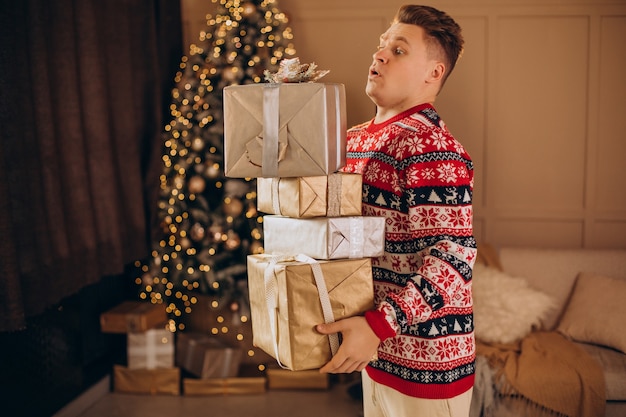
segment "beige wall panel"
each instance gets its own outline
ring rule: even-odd
[[[487,19],[483,17],[459,17],[458,22],[462,28],[465,41],[464,53],[458,62],[453,72],[436,101],[435,106],[450,130],[469,152],[475,165],[474,204],[475,212],[479,216],[484,203],[485,188],[484,184],[485,172],[484,168],[485,162],[486,108],[487,50]]]
[[[548,210],[569,209],[583,206],[584,176],[584,157],[586,146],[586,125],[589,36],[589,25],[587,17],[540,17],[518,16],[499,18],[497,25],[497,71],[494,81],[494,102],[490,104],[493,128],[489,135],[489,170],[492,174],[491,193],[496,208],[501,209],[542,208]]]
[[[626,79],[623,74],[626,67],[626,0],[432,0],[426,3],[446,11],[462,25],[466,43],[465,53],[435,105],[452,132],[466,146],[475,163],[474,223],[476,238],[496,244],[553,247],[626,247],[626,165],[623,161],[626,151]],[[332,71],[324,81],[342,83],[346,85],[349,125],[365,121],[374,115],[375,108],[364,92],[368,68],[380,34],[384,31],[403,0],[277,0],[278,6],[289,17],[298,56],[305,62],[313,62]],[[214,12],[215,4],[209,0],[181,0],[186,44],[196,41],[200,31],[206,29],[205,14]]]
[[[336,82],[344,84],[346,89],[348,122],[349,126],[368,120],[374,116],[375,107],[364,91],[372,56],[378,44],[379,35],[387,28],[386,20],[377,17],[345,19],[340,19],[336,17],[324,18],[304,18],[294,17],[291,21],[294,34],[294,42],[298,56],[302,62],[315,62],[320,69],[327,69],[331,72],[321,80],[325,82]]]
[[[576,221],[548,220],[515,220],[517,219],[503,220],[493,220],[488,241],[500,246],[527,247],[550,248],[575,248],[582,247],[582,234],[583,226],[582,222]]]
[[[524,6],[546,7],[555,6],[573,6],[586,5],[597,6],[601,4],[607,5],[622,4],[626,3],[626,0],[468,0],[438,0],[422,1],[396,0],[345,0],[341,1],[333,0],[279,0],[279,5],[283,8],[289,8],[299,13],[304,12],[313,12],[319,10],[325,10],[350,9],[355,13],[366,10],[391,10],[391,14],[401,5],[410,3],[417,4],[426,4],[447,11],[457,7],[477,7],[500,8]]]
[[[473,227],[474,235],[475,239],[479,242],[489,242],[489,241],[485,232],[485,223],[483,219],[477,218],[475,217],[473,221]]]
[[[599,102],[597,145],[596,197],[595,206],[601,210],[620,210],[626,215],[626,186],[623,181],[626,177],[626,50],[623,43],[626,39],[626,16],[601,18],[600,42]]]
[[[591,227],[591,231],[586,239],[586,247],[603,249],[622,248],[626,248],[626,221],[622,220],[623,221],[598,221],[593,223]]]

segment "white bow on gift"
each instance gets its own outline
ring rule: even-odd
[[[300,63],[299,58],[295,57],[290,59],[285,59],[280,62],[278,71],[274,74],[268,70],[264,71],[265,80],[271,83],[290,83],[311,82],[315,82],[319,79],[328,74],[329,70],[316,70],[317,66],[315,63],[305,64]]]

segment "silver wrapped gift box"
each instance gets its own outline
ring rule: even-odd
[[[247,178],[270,177],[293,177],[327,175],[337,171],[345,165],[346,149],[346,127],[345,89],[342,84],[330,83],[284,83],[280,84],[267,83],[263,84],[235,85],[224,88],[224,168],[226,177]]]
[[[274,215],[265,215],[263,221],[265,253],[276,255],[296,255],[301,253],[316,259],[332,259],[374,257],[381,256],[384,250],[385,228],[385,218],[370,216],[325,217],[301,219],[285,217]]]
[[[174,335],[168,329],[151,329],[144,332],[134,332],[128,333],[127,340],[127,360],[129,369],[146,369],[169,368],[174,367]]]
[[[176,344],[176,365],[184,369],[194,375],[201,378],[227,378],[237,376],[241,362],[243,353],[241,349],[230,346],[221,341],[214,336],[202,333],[190,332],[179,332]]]

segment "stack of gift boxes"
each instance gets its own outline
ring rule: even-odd
[[[373,307],[373,286],[371,258],[383,254],[385,221],[382,217],[362,217],[362,184],[360,175],[339,172],[346,161],[346,119],[344,86],[340,84],[309,82],[273,82],[266,84],[231,86],[224,89],[224,141],[225,173],[228,178],[257,178],[257,210],[263,213],[264,254],[248,256],[247,262],[253,344],[273,359],[262,378],[242,376],[240,365],[247,358],[241,348],[208,334],[203,323],[196,331],[178,332],[176,341],[163,324],[167,319],[164,306],[138,302],[126,302],[101,316],[103,332],[128,333],[128,366],[114,365],[114,389],[119,392],[179,395],[181,385],[185,395],[237,394],[263,392],[267,384],[270,389],[323,389],[329,386],[328,377],[316,371],[331,359],[339,344],[339,335],[323,335],[314,330],[317,324],[361,314]],[[181,379],[181,368],[190,378]],[[210,314],[199,310],[193,314]],[[196,317],[202,323],[205,317]]]
[[[126,335],[127,355],[126,365],[118,364],[113,365],[113,388],[115,392],[142,394],[152,394],[181,395],[181,389],[185,395],[201,395],[248,394],[265,392],[267,383],[265,376],[259,372],[252,372],[242,365],[243,350],[239,347],[213,335],[199,331],[180,332],[172,333],[166,326],[168,319],[164,305],[138,301],[126,301],[102,314],[100,318],[101,330],[105,333],[118,333]]]
[[[127,366],[115,364],[113,371],[114,390],[117,392],[180,395],[181,369],[174,366],[174,335],[164,327],[168,319],[164,305],[135,301],[126,301],[99,316],[101,329],[103,333],[117,333],[126,334],[127,342]]]
[[[345,93],[342,84],[273,82],[268,84],[233,86],[224,88],[224,116],[225,172],[227,177],[257,179],[257,209],[263,213],[264,255],[248,255],[247,263],[252,327],[254,344],[276,360],[276,364],[268,369],[269,382],[272,387],[272,376],[296,380],[305,373],[315,380],[316,371],[331,359],[338,346],[338,335],[323,335],[314,330],[317,324],[361,314],[373,307],[373,287],[371,257],[380,256],[384,250],[384,217],[362,217],[362,184],[360,175],[338,172],[345,164],[346,140]]]

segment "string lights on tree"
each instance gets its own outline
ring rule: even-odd
[[[217,7],[216,15],[207,15],[207,29],[201,32],[198,44],[191,45],[188,55],[182,58],[172,94],[171,119],[164,129],[163,171],[160,177],[160,192],[157,214],[159,224],[154,233],[151,258],[136,262],[138,272],[136,282],[140,288],[140,298],[156,303],[164,303],[170,316],[170,330],[184,330],[183,315],[191,313],[199,294],[212,297],[214,307],[225,306],[240,320],[247,321],[246,255],[263,252],[261,218],[256,209],[256,186],[254,180],[229,179],[223,176],[223,136],[222,91],[227,85],[263,82],[265,70],[275,70],[281,60],[295,55],[291,33],[286,15],[279,11],[275,0],[213,0]]]

